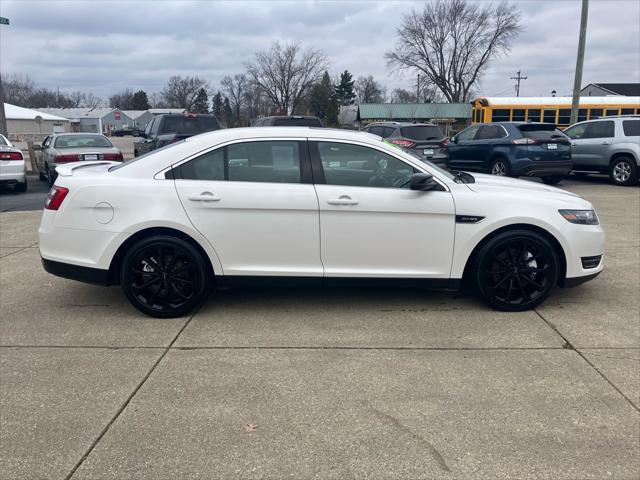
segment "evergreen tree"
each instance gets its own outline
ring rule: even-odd
[[[214,96],[213,98],[212,105],[212,113],[218,120],[222,121],[223,99],[223,98],[219,90]]]
[[[200,88],[198,91],[193,104],[192,111],[195,113],[200,113],[204,114],[209,113],[208,104],[208,96],[206,91],[204,88]]]
[[[222,109],[222,114],[223,122],[227,125],[227,129],[234,126],[233,117],[233,111],[230,105],[229,99],[225,96]]]
[[[146,92],[141,89],[133,94],[131,101],[131,110],[147,110],[151,108],[148,99]]]
[[[337,96],[336,98],[334,87],[326,70],[321,81],[312,88],[309,105],[311,112],[322,120],[325,126],[337,126],[338,122],[338,116],[339,106]]]
[[[354,91],[354,86],[355,82],[352,77],[352,74],[346,69],[340,76],[340,83],[335,86],[335,93],[338,101],[341,106],[344,106],[353,104],[355,99],[356,95]]]

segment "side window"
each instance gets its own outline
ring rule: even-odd
[[[259,182],[276,183],[301,183],[301,175],[298,141],[265,141],[263,142],[248,142],[235,144],[208,152],[182,165],[180,174],[180,178],[194,180]]]
[[[564,133],[568,136],[573,139],[580,139],[584,138],[585,134],[588,124],[578,124],[564,131]]]
[[[479,128],[478,126],[473,126],[464,130],[457,135],[457,140],[462,141],[466,141],[473,140],[474,137],[476,133]]]
[[[48,136],[49,137],[46,137],[42,145],[43,145],[43,148],[48,148],[51,142],[52,137]]]
[[[151,127],[151,131],[150,132],[152,136],[154,136],[158,134],[159,129],[160,125],[162,122],[162,118],[156,118]]]
[[[391,136],[396,129],[395,127],[384,127],[382,136],[383,138],[387,138]]]
[[[602,121],[591,123],[584,138],[607,138],[614,137],[615,126],[613,121]]]
[[[153,126],[157,119],[155,118],[153,118],[147,125],[144,132],[146,134],[144,135],[149,135]]]
[[[340,185],[360,187],[389,188],[408,188],[409,177],[416,171],[413,167],[390,155],[372,148],[355,145],[340,143],[317,142],[318,150],[325,176],[326,185]]]
[[[502,138],[506,136],[504,129],[498,125],[486,125],[481,127],[476,140],[493,139],[497,139]]]
[[[383,127],[381,126],[371,126],[370,128],[369,126],[368,133],[369,133],[381,136],[383,135]]]
[[[625,120],[622,122],[623,126],[623,131],[625,136],[640,136],[640,120]]]

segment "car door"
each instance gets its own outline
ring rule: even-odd
[[[145,136],[140,141],[136,143],[136,149],[138,156],[145,154],[155,149],[155,144],[158,130],[161,119],[160,117],[154,117],[147,126],[145,130]]]
[[[439,191],[411,191],[406,182],[417,170],[408,163],[379,149],[354,143],[331,141],[309,142],[320,211],[321,254],[325,277],[373,277],[449,279],[454,240],[455,210],[451,193],[444,187]]]
[[[478,165],[477,157],[474,152],[474,139],[480,127],[479,125],[473,125],[464,130],[454,137],[454,141],[448,143],[449,163],[449,167],[455,169],[468,169]]]
[[[46,151],[51,141],[51,136],[46,136],[41,145],[41,149],[34,151],[35,161],[38,170],[45,172],[45,164],[44,166]]]
[[[278,140],[238,142],[203,153],[174,168],[176,189],[183,206],[191,222],[210,242],[220,259],[226,276],[322,276],[322,265],[320,260],[318,200],[312,183],[306,142],[282,139]]]
[[[474,154],[468,159],[470,169],[489,171],[494,155],[495,148],[502,139],[507,136],[507,132],[501,125],[493,124],[480,126],[473,143],[473,150]]]
[[[569,129],[565,133],[572,138],[572,159],[576,167],[587,169],[597,169],[603,167],[608,167],[609,157],[608,152],[612,145],[615,132],[615,126],[614,121],[609,120],[605,121],[604,120],[577,125]],[[578,128],[582,125],[586,125],[584,131]]]

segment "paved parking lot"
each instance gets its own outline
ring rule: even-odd
[[[640,468],[640,188],[616,188],[598,179],[585,182],[566,182],[566,187],[593,201],[608,235],[605,272],[595,280],[573,290],[559,290],[537,311],[510,314],[491,311],[467,294],[451,295],[413,290],[356,289],[306,290],[231,290],[216,293],[199,312],[188,318],[161,320],[144,317],[129,306],[119,289],[90,286],[47,275],[41,268],[37,246],[38,211],[0,213],[0,331],[1,385],[0,436],[3,479],[244,478],[461,478],[638,479]]]

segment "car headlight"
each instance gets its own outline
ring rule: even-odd
[[[557,211],[568,221],[575,224],[590,225],[598,225],[599,221],[597,216],[594,210],[562,210],[562,209]]]

